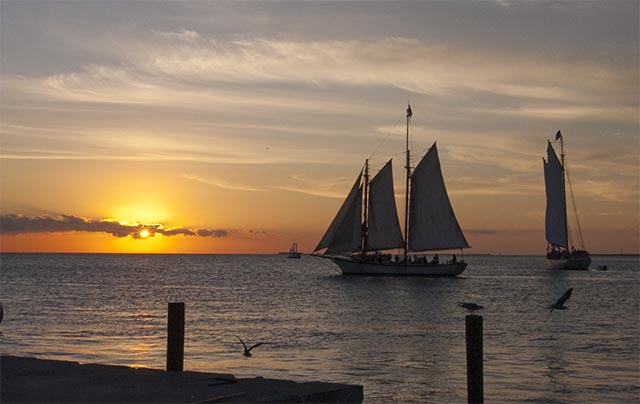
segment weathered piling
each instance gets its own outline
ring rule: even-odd
[[[470,314],[465,317],[466,344],[467,358],[467,381],[468,403],[484,403],[483,378],[483,316]]]
[[[166,371],[183,372],[184,352],[185,313],[185,307],[184,303],[181,302],[177,303],[168,303],[168,320],[167,343],[167,354]]]

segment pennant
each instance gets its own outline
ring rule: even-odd
[[[555,140],[561,139],[562,137],[560,130],[558,130],[555,136]]]
[[[408,107],[406,111],[407,113],[407,117],[412,117],[412,111],[410,106],[408,103]]]

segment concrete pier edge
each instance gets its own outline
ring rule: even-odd
[[[81,364],[77,362],[1,355],[0,360],[0,403],[33,403],[37,402],[60,403],[195,403],[201,404],[218,403],[361,403],[363,399],[363,387],[359,385],[322,382],[296,382],[288,380],[257,378],[237,378],[232,375],[189,371],[181,372],[167,372],[163,370],[99,364]]]

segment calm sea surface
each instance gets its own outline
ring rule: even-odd
[[[330,262],[307,256],[295,261],[284,256],[60,254],[1,254],[0,296],[5,309],[0,338],[1,353],[76,361],[162,368],[165,364],[167,302],[178,301],[186,304],[185,370],[232,373],[239,377],[261,376],[273,378],[346,382],[364,385],[366,403],[397,402],[466,402],[464,312],[455,302],[474,301],[484,305],[485,395],[486,402],[600,403],[639,402],[640,394],[640,266],[638,257],[595,256],[593,266],[607,264],[610,271],[549,271],[542,257],[467,256],[468,270],[459,278],[344,277]],[[567,310],[550,312],[545,308],[571,287],[574,291]],[[248,343],[271,342],[255,349],[253,358],[243,359],[236,334]]]

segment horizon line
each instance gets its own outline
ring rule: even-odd
[[[61,254],[108,255],[260,255],[264,256],[269,255],[284,255],[289,253],[285,251],[267,253],[219,252],[143,252],[72,252],[50,251],[0,251],[0,254]],[[469,256],[516,257],[545,257],[545,254],[508,253],[470,253],[463,256]],[[599,252],[597,253],[590,253],[591,256],[640,256],[640,252],[636,253],[613,253]],[[299,252],[303,255],[312,256],[312,253]],[[448,253],[444,253],[446,256]]]

